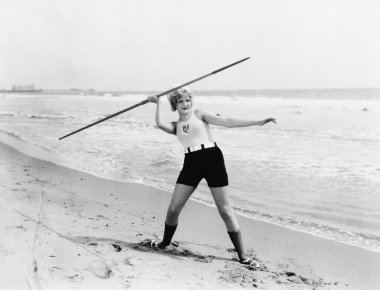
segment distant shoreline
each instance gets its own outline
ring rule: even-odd
[[[1,93],[32,93],[41,92],[44,90],[40,89],[35,89],[37,90],[0,90]]]
[[[240,89],[234,90],[230,89],[226,90],[194,90],[195,96],[203,96],[238,97],[248,97],[283,98],[328,99],[380,99],[380,88],[333,88],[331,89],[250,89]],[[7,90],[0,90],[0,93],[15,95],[19,94],[22,95],[34,94],[49,95],[60,95],[113,97],[122,97],[126,95],[151,95],[159,93],[160,91],[149,90],[111,91],[97,91],[94,89],[39,89],[37,90],[27,90],[23,91]]]
[[[194,92],[199,93],[205,93],[203,92],[212,93],[220,93],[237,92],[241,93],[248,92],[275,92],[304,91],[366,91],[380,91],[380,87],[365,87],[361,88],[299,88],[277,89],[268,89],[270,88],[262,89],[205,89],[193,90]],[[92,93],[96,94],[107,93],[121,94],[130,93],[143,93],[141,94],[150,93],[157,93],[159,90],[106,90],[84,89],[46,89],[24,90],[14,90],[0,89],[0,93],[33,93],[37,92],[48,93],[76,94],[81,93]]]

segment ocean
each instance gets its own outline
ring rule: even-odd
[[[195,91],[194,107],[227,116],[258,120],[270,117],[276,117],[278,124],[230,129],[211,126],[214,138],[223,151],[230,182],[230,194],[236,213],[299,231],[380,252],[380,89],[338,89],[334,90],[263,90],[241,91]],[[0,140],[30,155],[106,178],[121,181],[147,184],[171,192],[183,162],[183,148],[176,138],[156,128],[154,119],[155,105],[150,103],[59,141],[58,138],[108,115],[128,107],[145,99],[148,92],[108,92],[91,95],[69,94],[52,92],[41,94],[20,94],[0,93]],[[206,184],[203,180],[191,199],[214,207],[213,201]],[[170,111],[169,104],[164,96],[165,120],[175,121],[178,115]]]

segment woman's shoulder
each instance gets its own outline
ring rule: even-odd
[[[193,112],[195,116],[199,119],[202,119],[204,115],[206,112],[202,109],[197,108],[197,110],[196,108]]]
[[[198,119],[203,120],[201,121],[208,123],[205,121],[205,117],[212,115],[215,115],[203,109],[196,109],[195,111],[194,109],[194,114]]]

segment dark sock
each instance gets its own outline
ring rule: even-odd
[[[166,247],[166,246],[170,245],[172,238],[175,232],[178,225],[169,225],[165,223],[165,227],[163,241],[158,244],[159,247],[162,248]]]
[[[246,258],[243,246],[240,230],[236,232],[228,232],[228,233],[233,244],[238,254],[240,260],[242,260],[246,259]]]

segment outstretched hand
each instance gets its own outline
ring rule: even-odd
[[[158,102],[158,100],[157,96],[153,95],[154,96],[148,96],[147,99],[149,102],[156,103]]]
[[[272,118],[268,118],[264,120],[263,119],[263,124],[261,125],[264,125],[270,122],[272,122],[276,124],[277,124],[276,119]]]

